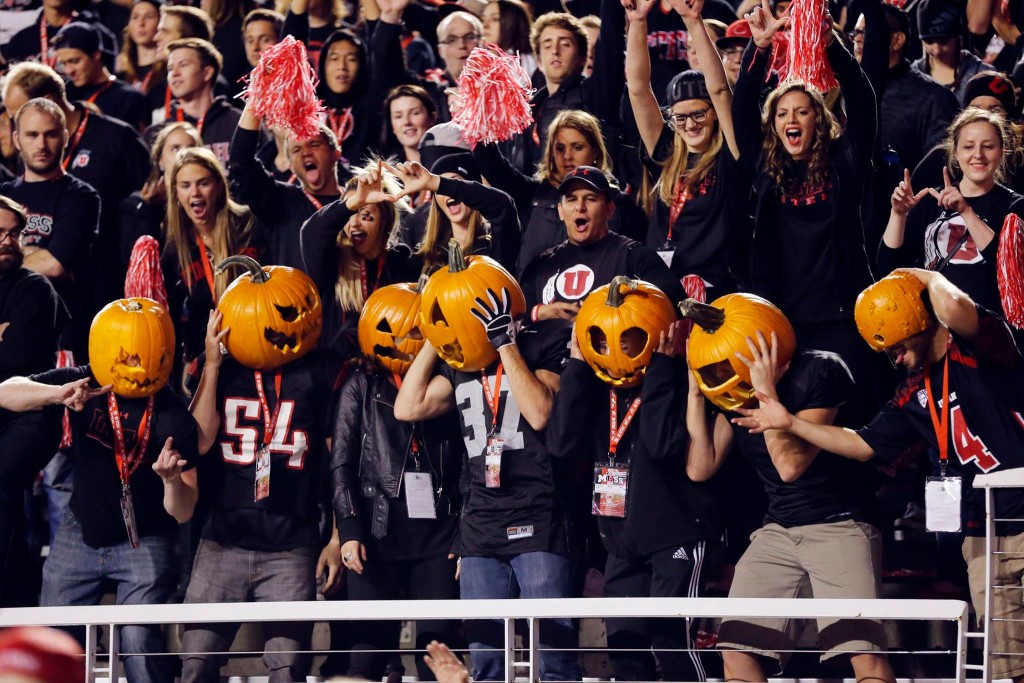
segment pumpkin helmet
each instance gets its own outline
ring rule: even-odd
[[[772,333],[776,333],[778,362],[783,365],[791,360],[796,348],[795,331],[785,315],[771,302],[752,294],[734,293],[718,298],[709,307],[689,299],[680,305],[684,315],[695,323],[689,337],[688,352],[688,365],[705,397],[717,406],[728,411],[751,405],[755,399],[749,369],[736,355],[737,352],[749,356],[748,337],[756,340],[759,330],[770,343]]]
[[[642,381],[661,335],[677,318],[675,310],[667,296],[652,284],[618,275],[609,284],[596,289],[586,297],[576,317],[576,327],[579,347],[584,359],[601,380],[615,387],[626,388],[635,386]],[[642,336],[642,345],[630,356],[628,335]]]
[[[511,316],[515,319],[526,312],[525,298],[519,285],[512,275],[496,261],[484,255],[463,256],[458,240],[451,239],[448,246],[449,266],[435,271],[421,289],[420,330],[435,349],[439,357],[454,369],[466,372],[474,372],[484,369],[497,359],[498,354],[490,342],[484,327],[472,313],[477,298],[487,301],[487,291],[500,292],[505,288],[509,291],[512,302]]]
[[[111,385],[114,394],[127,398],[144,398],[156,393],[166,385],[174,363],[175,347],[175,332],[170,316],[165,308],[154,300],[141,297],[115,300],[97,313],[92,322],[89,335],[90,370],[101,386]]]
[[[367,300],[363,307],[358,324],[358,339],[363,355],[375,358],[389,371],[404,376],[415,357],[424,346],[425,340],[419,329],[420,285],[410,283],[398,283],[379,288]]]
[[[928,329],[932,318],[924,299],[925,285],[914,274],[903,272],[894,272],[869,286],[859,294],[855,304],[855,322],[860,334],[873,350],[882,351]]]
[[[242,264],[249,272],[237,277],[225,290],[216,307],[223,313],[223,325],[231,330],[224,341],[229,353],[242,365],[253,370],[268,371],[276,369],[303,356],[317,346],[321,331],[322,319],[321,301],[315,285],[308,275],[299,270],[283,266],[262,266],[249,256],[230,256],[218,264],[218,272],[233,264]]]

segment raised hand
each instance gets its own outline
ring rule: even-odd
[[[577,336],[575,324],[574,323],[571,330],[570,343],[570,357],[579,360],[583,360],[583,358]]]
[[[761,0],[761,5],[744,16],[750,27],[753,41],[758,48],[764,49],[771,46],[773,36],[788,25],[790,20],[789,13],[789,7],[779,18],[775,18],[771,10],[768,0]]]
[[[212,309],[208,322],[205,340],[206,364],[214,368],[219,367],[223,356],[226,352],[226,348],[223,343],[231,327],[220,328],[223,318],[222,312],[217,309]]]
[[[683,322],[678,320],[670,325],[667,331],[661,331],[659,339],[659,343],[656,351],[669,357],[673,357],[683,354],[686,335],[683,329]]]
[[[355,187],[346,199],[346,205],[351,211],[356,211],[369,204],[377,204],[385,202],[395,202],[399,198],[384,190],[382,182],[385,172],[383,160],[378,160],[377,167],[358,178]]]
[[[943,189],[939,191],[929,188],[928,192],[935,198],[940,207],[946,210],[955,212],[959,214],[967,213],[971,208],[960,191],[958,186],[953,184],[951,178],[948,168],[943,167],[944,185]]]
[[[518,328],[511,314],[512,304],[510,292],[507,288],[502,288],[500,296],[491,289],[486,290],[490,304],[479,297],[475,298],[476,306],[471,311],[473,315],[479,319],[484,326],[489,340],[496,350],[515,343],[515,338]]]
[[[684,19],[689,18],[700,19],[704,4],[704,0],[668,0],[669,5],[675,11]]]
[[[381,15],[381,19],[388,23],[395,24],[401,23],[402,14],[409,4],[411,0],[375,0]]]
[[[433,640],[426,648],[428,654],[424,657],[424,661],[434,674],[438,683],[469,683],[469,673],[463,662],[444,644]]]
[[[909,169],[904,169],[904,178],[895,189],[891,198],[891,203],[892,209],[897,215],[904,216],[919,203],[922,198],[930,193],[930,187],[920,191],[915,194],[911,182],[911,177]]]
[[[401,191],[395,196],[399,198],[416,194],[428,190],[436,190],[438,178],[417,161],[408,161],[394,165],[384,164],[385,169],[396,176],[403,186]]]
[[[779,401],[760,392],[754,392],[760,403],[760,407],[749,409],[741,408],[737,410],[742,416],[731,420],[734,424],[748,429],[751,434],[760,434],[771,429],[782,430],[789,430],[792,426],[794,418],[789,412]]]
[[[778,341],[776,333],[772,331],[770,347],[761,330],[756,332],[756,341],[748,336],[746,341],[751,354],[750,359],[738,352],[734,355],[750,369],[751,383],[753,388],[758,392],[772,397],[776,396],[776,386],[778,381],[789,367],[779,367],[777,351]]]
[[[108,385],[95,389],[90,388],[91,378],[83,378],[83,379],[71,382],[58,387],[56,403],[61,403],[66,407],[78,412],[82,410],[87,402],[93,398],[107,393],[112,389],[112,385]]]
[[[165,484],[170,484],[180,479],[182,472],[188,461],[181,458],[180,454],[173,446],[173,437],[168,437],[161,451],[152,466],[153,470],[162,479]]]
[[[652,8],[659,0],[620,0],[625,12],[628,21],[645,21]]]

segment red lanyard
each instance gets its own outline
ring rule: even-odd
[[[114,77],[112,77],[103,85],[87,99],[87,103],[95,103],[96,99],[113,85],[115,81]]]
[[[282,378],[280,369],[275,372],[276,405],[272,417],[270,412],[264,389],[262,371],[254,371],[254,376],[258,397],[262,410],[264,422],[264,432],[262,446],[265,447],[273,441],[274,436],[282,404],[281,393],[281,388]]]
[[[384,268],[386,257],[382,254],[378,259],[377,274],[373,290],[368,290],[368,286],[366,268],[366,263],[365,259],[360,261],[360,272],[362,296],[364,300],[378,288],[382,272]]]
[[[417,439],[415,437],[415,427],[413,427],[413,434],[411,444],[411,451],[415,456],[419,451]],[[393,383],[399,391],[402,385],[402,377],[397,373],[392,373]]]
[[[197,121],[195,126],[201,138],[203,129],[206,113],[204,113]],[[183,109],[179,107],[176,112],[176,120],[179,122],[185,122],[185,115]]]
[[[500,399],[500,389],[502,381],[503,368],[503,364],[499,363],[496,372],[495,386],[493,394],[492,394],[485,371],[481,371],[483,390],[485,398],[492,411],[492,428],[496,427],[498,419],[498,414]]]
[[[613,457],[616,453],[618,445],[632,421],[641,403],[641,396],[634,399],[621,425],[618,424],[617,403],[617,394],[615,389],[610,389],[610,423],[609,454]]]
[[[150,68],[151,69],[141,81],[136,78],[132,85],[142,93],[147,94],[155,70],[155,66]],[[169,94],[169,87],[168,92]]]
[[[121,416],[115,394],[111,392],[108,396],[108,415],[114,435],[114,448],[116,460],[122,483],[126,487],[132,474],[137,468],[144,458],[151,432],[151,420],[156,396],[150,396],[147,401],[146,408],[137,431],[135,447],[130,451],[126,450],[124,434],[121,422]]]
[[[212,300],[215,304],[218,298],[213,270],[206,247],[200,238],[198,229],[196,229],[194,234],[195,240],[199,253],[205,277],[210,290]]]
[[[171,113],[172,93],[168,84],[165,89],[164,116],[165,120],[170,119]],[[182,119],[178,119],[179,121]]]
[[[323,205],[315,196],[303,189],[303,192],[308,200],[314,207],[316,211],[318,211],[323,208]]]
[[[941,420],[938,415],[932,390],[930,377],[931,371],[930,367],[925,368],[925,383],[929,410],[933,426],[935,430],[938,443],[941,475],[945,476],[945,470],[948,459],[949,423],[950,406],[949,389],[949,354],[947,350],[943,371],[943,403]]]
[[[673,227],[681,214],[689,198],[689,189],[684,185],[683,178],[679,178],[676,183],[675,196],[670,210],[668,227],[667,231],[666,242],[671,240],[673,232]]]
[[[90,110],[86,108],[83,111],[83,116],[66,150],[62,164],[62,168],[66,171],[72,159],[74,153],[81,141],[87,126],[90,114]]]
[[[333,110],[329,112],[327,117],[329,126],[335,134],[338,140],[339,144],[346,140],[352,133],[354,129],[354,118],[352,114],[352,107],[346,107],[338,113]]]

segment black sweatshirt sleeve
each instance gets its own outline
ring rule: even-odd
[[[149,235],[161,241],[161,226],[166,214],[166,206],[164,202],[144,202],[139,193],[134,193],[121,201],[118,207],[118,226],[122,263],[128,265],[132,250],[138,238],[144,235]]]
[[[282,33],[282,35],[290,35],[305,44],[308,49],[309,45],[309,29],[308,13],[296,14],[289,10],[286,15]]]
[[[477,144],[472,153],[481,173],[492,187],[500,187],[511,196],[521,216],[525,214],[541,181],[527,176],[514,167],[502,154],[498,147],[493,144]]]
[[[579,359],[569,358],[561,375],[559,391],[556,395],[546,431],[546,437],[549,450],[555,457],[564,458],[584,452],[588,444],[587,439],[593,434],[593,430],[582,429],[581,425],[591,424],[594,419],[592,399],[598,395],[605,396],[596,391],[599,387],[600,383],[587,363]]]
[[[98,235],[99,229],[100,199],[98,195],[90,186],[85,186],[84,191],[64,194],[61,201],[57,204],[53,223],[54,229],[51,239],[46,249],[61,265],[69,276],[75,268],[87,260],[92,245]]]
[[[638,412],[640,434],[650,458],[654,460],[673,457],[682,457],[689,439],[685,421],[688,384],[685,374],[685,365],[680,358],[671,358],[661,353],[654,352],[644,379],[642,391],[642,409]]]
[[[56,347],[58,315],[61,304],[51,284],[41,275],[33,273],[23,275],[6,297],[6,304],[0,313],[3,330],[0,334],[0,375],[5,378],[24,373],[26,367],[41,368],[52,363],[52,356]],[[15,273],[6,277],[18,277]]]
[[[472,209],[479,211],[490,225],[493,247],[497,249],[495,258],[509,270],[513,269],[518,250],[521,229],[515,205],[510,196],[502,191],[476,182],[441,176],[438,193],[459,200]]]
[[[625,30],[625,13],[617,0],[601,0],[600,19],[601,23],[594,53],[594,62],[592,75],[583,80],[584,98],[588,111],[600,120],[603,128],[617,125],[620,120],[620,102],[625,83]]]
[[[761,124],[761,107],[760,98],[761,88],[767,76],[771,50],[765,49],[758,49],[751,40],[743,55],[740,73],[734,88],[732,107],[735,134],[740,153],[740,161],[751,176],[756,176],[759,169],[755,167],[760,156],[763,139]]]
[[[346,205],[344,199],[340,199],[325,206],[314,214],[302,225],[300,233],[300,245],[306,273],[314,280],[320,292],[332,289],[335,279],[336,247],[338,234],[344,227],[353,213]]]
[[[229,175],[231,184],[237,200],[249,206],[252,212],[272,231],[278,223],[279,215],[284,206],[279,186],[257,157],[261,143],[261,135],[259,130],[250,130],[239,127],[235,130],[230,146],[229,159]]]
[[[866,169],[872,155],[876,138],[878,122],[875,94],[863,70],[838,38],[827,49],[828,58],[841,88],[846,109],[847,119],[843,137],[848,138],[861,169]]]
[[[882,5],[882,0],[862,0],[861,11],[865,19],[864,40],[863,54],[861,64],[863,70],[876,93],[879,105],[884,91],[889,69],[889,48],[891,35]]]

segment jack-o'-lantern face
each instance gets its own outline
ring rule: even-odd
[[[654,350],[658,345],[661,332],[667,331],[677,316],[669,299],[655,286],[645,282],[618,276],[610,284],[596,289],[584,300],[576,319],[577,340],[583,357],[601,380],[615,387],[626,388],[635,386],[642,381]]]
[[[169,378],[174,363],[175,335],[171,318],[163,306],[148,298],[138,297],[114,301],[106,306],[94,317],[89,333],[89,354],[92,373],[101,386],[112,385],[112,391],[119,396],[127,398],[143,398],[153,395],[165,386]]]
[[[364,355],[375,358],[389,371],[404,376],[416,355],[426,342],[419,328],[420,291],[418,284],[402,283],[379,288],[367,300],[360,315],[358,327],[358,336],[360,347]]]
[[[688,363],[704,396],[720,408],[730,411],[752,406],[755,400],[749,369],[735,354],[750,355],[747,337],[757,342],[757,332],[761,332],[769,344],[774,331],[778,344],[777,357],[780,367],[788,363],[794,354],[796,343],[794,330],[783,312],[763,298],[749,294],[736,293],[721,297],[708,306],[688,300],[681,305],[685,316],[696,322],[690,334],[688,348]],[[708,310],[715,315],[705,316],[700,310]]]
[[[440,357],[452,368],[467,372],[483,370],[498,358],[498,354],[488,339],[484,326],[471,312],[476,305],[476,299],[488,300],[487,291],[500,292],[505,288],[509,291],[512,303],[511,316],[515,318],[525,313],[526,307],[524,295],[515,278],[497,262],[487,256],[475,255],[464,258],[458,240],[449,241],[449,267],[441,269],[432,274],[422,289],[420,308],[420,328],[423,334],[432,344]]]
[[[235,279],[224,292],[217,306],[223,315],[223,326],[231,328],[224,342],[229,353],[246,368],[263,371],[274,370],[303,356],[316,347],[321,332],[322,318],[321,301],[314,282],[303,271],[283,266],[261,266],[252,258],[245,256],[232,256],[220,262],[218,271],[231,264],[242,264],[250,271]]]

